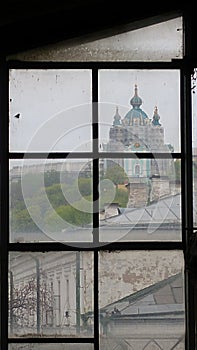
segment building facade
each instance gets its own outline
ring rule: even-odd
[[[11,253],[9,263],[9,330],[11,336],[26,336],[29,334],[39,334],[43,336],[74,336],[82,330],[82,335],[87,335],[87,331],[92,332],[91,324],[88,329],[83,330],[81,327],[81,315],[93,309],[93,257],[92,252],[70,252],[33,253]]]
[[[175,173],[174,162],[170,155],[174,150],[172,144],[165,144],[164,132],[164,128],[161,123],[157,105],[155,106],[152,118],[149,117],[145,111],[141,108],[142,100],[138,93],[137,85],[135,85],[134,92],[134,96],[130,99],[131,108],[123,118],[119,113],[117,106],[116,111],[114,116],[113,123],[109,131],[109,142],[104,145],[104,150],[108,152],[125,152],[125,159],[107,160],[106,164],[106,168],[112,166],[116,162],[123,168],[128,177],[129,181],[128,187],[129,191],[129,198],[128,207],[141,207],[172,193],[170,184],[175,178]],[[154,156],[150,158],[144,157],[145,158],[134,156],[128,158],[128,154],[133,153],[138,153],[150,153]],[[157,153],[165,153],[169,154],[168,159],[157,158]]]

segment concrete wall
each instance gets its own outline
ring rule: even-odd
[[[99,253],[99,281],[100,291],[99,298],[101,307],[106,305],[149,286],[181,271],[183,268],[184,261],[182,252],[176,251],[128,251],[123,251],[108,252],[104,251]]]
[[[175,186],[172,186],[168,178],[153,178],[148,181],[148,179],[146,178],[131,178],[129,183],[127,187],[129,192],[129,199],[127,207],[132,208],[137,208],[146,206],[152,202],[157,201],[163,197],[168,196],[175,193]]]

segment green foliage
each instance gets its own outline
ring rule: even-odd
[[[128,190],[118,189],[116,191],[116,195],[114,201],[118,203],[119,207],[126,208],[127,206],[129,193]]]
[[[14,232],[35,232],[45,225],[55,230],[60,230],[70,225],[79,226],[83,226],[92,222],[92,178],[79,177],[79,179],[71,178],[67,175],[68,183],[59,184],[59,172],[47,172],[45,179],[45,188],[42,183],[41,174],[28,174],[23,177],[23,186],[25,190],[25,202],[23,196],[23,192],[20,180],[10,183],[11,199],[11,217],[10,215],[11,229]],[[124,171],[118,164],[108,169],[105,178],[110,180],[114,183],[124,183],[127,177]],[[113,202],[118,202],[119,206],[126,207],[128,199],[128,192],[122,189],[118,189],[115,185],[111,184],[114,190]],[[110,202],[111,194],[104,190],[102,197],[101,202]],[[41,224],[37,226],[33,219],[36,218],[36,222]],[[30,216],[33,212],[33,218]]]
[[[83,210],[81,210],[69,205],[63,205],[58,207],[55,211],[53,210],[48,211],[45,216],[44,219],[45,224],[45,228],[49,227],[50,229],[51,230],[60,231],[70,226],[73,226],[82,227],[92,222],[92,217],[91,210],[88,211],[88,207],[86,208],[87,212]],[[80,207],[80,205],[76,207]]]
[[[10,194],[11,192],[10,200],[10,204],[11,208],[16,208],[16,207],[20,209],[20,210],[25,209],[25,203],[23,199],[23,195],[21,185],[21,181],[19,180],[16,182],[11,182],[10,185]]]
[[[43,186],[43,179],[42,174],[38,174],[31,173],[24,175],[22,179],[22,190],[25,195],[25,197],[31,197],[35,196],[35,194],[39,192],[40,188],[44,187]]]
[[[51,186],[55,184],[59,184],[60,182],[60,172],[59,172],[55,170],[50,170],[52,171],[46,171],[44,174],[44,183],[46,187]]]
[[[59,173],[52,171],[50,180],[50,172],[47,172],[47,175],[45,179],[45,187],[42,186],[41,174],[29,174],[24,176],[23,181],[23,187],[25,191],[25,199],[24,201],[21,181],[13,182],[10,184],[11,202],[11,215],[10,219],[11,225],[11,230],[14,232],[34,232],[39,230],[33,219],[36,218],[36,222],[40,223],[42,228],[44,224],[53,226],[54,231],[62,228],[56,226],[59,224],[58,216],[63,219],[63,226],[64,228],[66,223],[79,226],[82,226],[91,222],[92,220],[91,208],[90,208],[92,200],[92,182],[90,178],[79,178],[77,181],[74,177],[71,182],[71,176],[65,176],[64,181],[67,177],[69,183],[59,184]],[[33,212],[33,218],[29,215]],[[27,208],[31,209],[29,214],[29,212]]]
[[[56,208],[62,205],[68,204],[67,203],[67,202],[64,195],[62,191],[61,185],[59,184],[55,184],[45,188],[46,193],[49,200],[49,201],[53,207],[54,208]]]
[[[120,189],[118,187],[114,187],[114,189],[113,194],[109,188],[109,192],[106,188],[106,191],[102,191],[100,194],[100,201],[99,199],[100,204],[100,208],[104,208],[105,204],[114,203],[118,203],[118,206],[123,208],[127,207],[129,193],[128,190]]]
[[[35,232],[39,230],[38,226],[35,223],[32,219],[30,215],[28,210],[26,208],[22,210],[19,210],[13,209],[11,213],[11,228],[13,232]],[[34,214],[38,216],[38,220],[40,219],[39,212],[40,211],[36,211],[38,212]],[[33,209],[37,210],[37,208],[33,208]]]
[[[62,206],[56,209],[57,214],[68,223],[74,225],[79,226],[83,226],[87,224],[91,223],[92,219],[92,214],[87,212],[82,211],[75,208],[67,205],[68,206]]]
[[[124,184],[127,180],[128,182],[128,177],[124,170],[120,165],[113,163],[114,164],[108,167],[105,175],[104,178],[107,179],[111,180],[115,185],[120,184]]]
[[[82,196],[88,196],[92,194],[92,180],[89,178],[79,178],[78,180],[78,184],[79,190]]]

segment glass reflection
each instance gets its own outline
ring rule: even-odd
[[[99,215],[100,221],[100,237],[102,242],[124,240],[134,241],[135,240],[171,240],[181,240],[181,160],[172,158],[160,159],[138,158],[137,155],[130,158],[110,159],[102,159],[100,163],[100,211]]]
[[[128,349],[171,349],[184,349],[185,315],[184,300],[183,253],[178,251],[164,251],[160,252],[156,251],[123,251],[107,252],[100,252],[99,280],[100,284],[100,341],[102,350],[121,348],[122,349],[128,345]]]
[[[157,70],[109,70],[99,70],[99,107],[100,147],[102,151],[115,152],[145,152],[156,153],[160,152],[168,153],[180,151],[180,80],[179,71]]]
[[[88,159],[44,160],[31,160],[25,159],[22,161],[10,161],[10,237],[12,242],[47,241],[55,240],[58,241],[90,241],[92,238],[91,232],[92,220],[92,164]]]
[[[92,336],[93,332],[93,317],[89,318],[88,322],[84,322],[84,312],[90,311],[93,316],[93,257],[92,252],[71,252],[28,253],[16,252],[11,252],[9,258],[9,332],[10,336],[22,337],[35,335],[43,337],[52,336],[67,337]]]
[[[92,117],[91,94],[91,70],[55,70],[13,69],[10,70],[9,85],[9,107],[10,125],[9,144],[11,152],[56,152],[91,151],[91,123]]]

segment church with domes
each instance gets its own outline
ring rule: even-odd
[[[171,153],[173,149],[172,145],[165,144],[164,137],[164,129],[160,121],[160,117],[157,106],[153,107],[153,114],[151,119],[141,107],[143,102],[141,98],[138,94],[138,88],[135,84],[134,94],[130,101],[131,109],[122,117],[119,113],[118,107],[117,106],[109,133],[109,141],[105,146],[105,151],[110,152],[143,152],[155,154],[155,159],[140,159],[136,158],[135,160],[127,158],[124,161],[124,166],[125,170],[129,176],[134,176],[149,177],[156,174],[162,176],[166,176],[168,173],[169,162],[164,159],[157,159],[156,153]],[[119,160],[119,164],[123,166],[123,161]]]
[[[134,94],[130,101],[131,109],[123,116],[120,115],[118,107],[116,109],[109,132],[109,140],[107,144],[105,144],[103,150],[107,152],[119,152],[127,154],[125,158],[120,158],[112,160],[107,160],[105,166],[107,168],[113,166],[114,162],[118,163],[122,167],[123,167],[129,179],[130,192],[131,196],[134,191],[131,187],[135,188],[137,195],[137,202],[133,204],[133,199],[130,198],[129,206],[138,206],[138,201],[141,190],[143,201],[140,200],[140,206],[145,205],[151,201],[156,200],[163,196],[171,194],[170,181],[174,175],[174,162],[170,155],[173,151],[173,145],[165,144],[164,135],[164,128],[163,128],[157,106],[153,106],[153,114],[150,118],[145,111],[141,107],[143,102],[138,93],[138,88],[136,84],[134,90]],[[137,157],[137,153],[150,153],[151,157]],[[169,154],[169,157],[158,157],[157,153],[165,153]],[[129,153],[135,153],[136,156],[128,157],[128,152]]]

